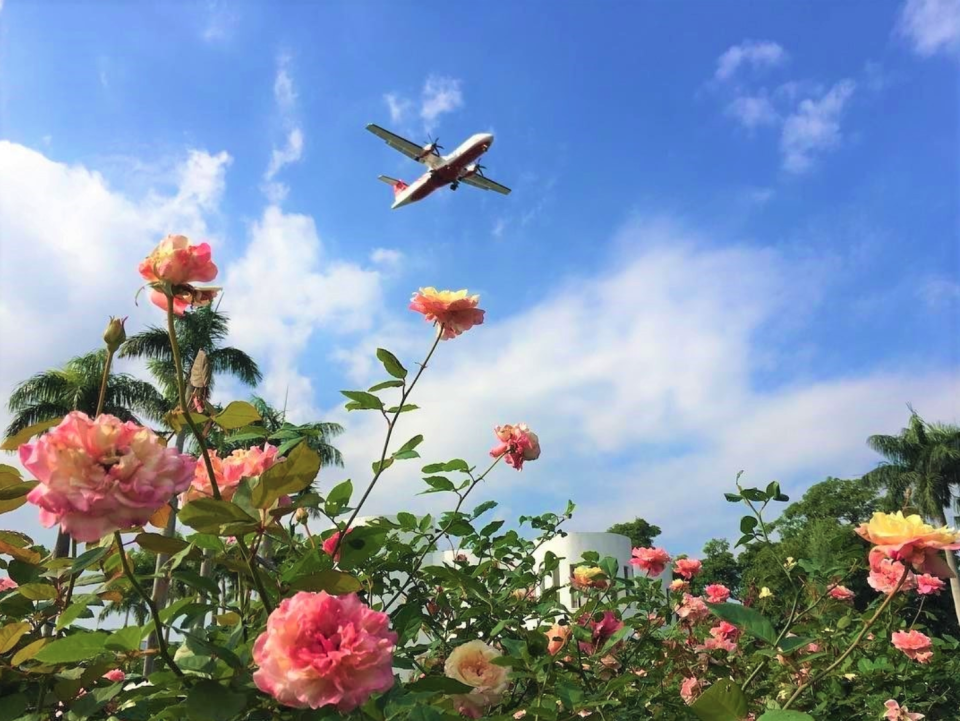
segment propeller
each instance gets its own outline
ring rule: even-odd
[[[438,151],[444,149],[443,146],[439,145],[439,138],[431,139],[428,134],[428,143],[425,147],[425,154],[432,153],[439,155]]]
[[[474,173],[481,176],[481,177],[485,177],[483,171],[486,167],[478,163],[475,164],[474,165]]]

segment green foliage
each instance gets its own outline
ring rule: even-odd
[[[626,536],[630,539],[632,547],[649,547],[653,545],[653,539],[661,534],[661,529],[657,526],[649,523],[644,519],[637,517],[632,521],[615,524],[608,528],[607,532]]]

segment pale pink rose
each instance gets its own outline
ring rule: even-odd
[[[914,630],[908,631],[899,631],[893,632],[891,640],[893,644],[896,648],[904,653],[907,657],[920,663],[927,663],[932,657],[932,642],[929,637],[918,631]]]
[[[34,442],[21,445],[19,449],[20,462],[41,482],[27,496],[28,501],[40,507],[40,523],[47,527],[58,524],[78,542],[95,542],[108,533],[144,525],[156,511],[189,485],[195,462],[193,458],[163,445],[153,431],[131,422],[122,422],[111,415],[101,415],[94,421],[81,411],[68,413],[60,424]]]
[[[680,693],[681,697],[688,705],[693,703],[699,695],[703,692],[704,688],[703,682],[695,677],[689,677],[684,679],[681,684]]]
[[[300,592],[282,602],[269,616],[266,630],[257,639],[253,649],[253,660],[260,667],[252,676],[257,687],[285,706],[314,709],[334,704],[341,713],[348,713],[363,704],[372,694],[389,690],[394,684],[392,664],[397,635],[389,629],[389,617],[364,605],[356,595],[331,596],[326,593]]]
[[[548,654],[555,655],[563,648],[569,637],[572,631],[572,627],[568,624],[564,625],[554,624],[547,633],[548,643]]]
[[[676,608],[676,612],[682,623],[688,625],[692,625],[711,616],[710,612],[702,598],[688,594],[684,594],[682,601]]]
[[[445,662],[444,669],[445,675],[474,688],[469,694],[455,695],[452,699],[457,709],[462,715],[475,719],[480,718],[487,708],[499,702],[508,686],[508,668],[494,664],[493,660],[502,655],[499,651],[480,640],[472,640],[455,648]]]
[[[921,595],[938,595],[945,587],[945,582],[941,579],[935,576],[928,574],[921,574],[916,577],[917,593]]]
[[[663,548],[654,547],[652,548],[633,548],[630,564],[644,571],[648,577],[655,577],[662,574],[666,566],[671,561],[670,557]]]
[[[589,627],[592,632],[591,642],[583,641],[579,642],[580,649],[583,653],[592,654],[601,649],[615,633],[624,627],[623,622],[619,620],[613,612],[608,610],[604,612],[601,620],[595,621],[591,615],[585,613],[578,621],[579,625]]]
[[[263,448],[237,449],[224,459],[219,458],[215,450],[209,452],[210,459],[221,496],[225,500],[231,500],[243,479],[257,477],[284,458],[278,455],[278,448],[266,442]],[[181,498],[182,506],[199,498],[213,498],[213,492],[205,462],[202,458],[197,461],[191,486]]]
[[[8,577],[3,577],[5,578],[0,578],[0,592],[12,590],[18,588],[18,584],[12,579]]]
[[[730,597],[731,593],[728,588],[721,584],[712,584],[706,586],[704,590],[707,596],[707,602],[712,603],[725,603]]]
[[[341,537],[341,531],[337,531],[322,543],[322,550],[329,556],[333,556],[334,552],[337,547]],[[340,558],[340,553],[338,549],[335,558],[334,556],[334,561],[339,562]],[[350,528],[342,535],[349,535],[354,529]]]
[[[740,635],[739,629],[735,626],[725,621],[721,621],[717,626],[712,627],[709,632],[711,637],[705,640],[704,647],[708,650],[719,648],[729,652],[734,652],[737,648],[737,641]]]
[[[690,586],[689,582],[682,579],[674,579],[669,585],[669,590],[673,593],[684,593],[688,591]]]
[[[527,715],[527,711],[525,710],[519,710],[513,714],[513,718],[516,719],[522,719]]]
[[[426,287],[413,294],[409,308],[424,315],[426,321],[440,324],[443,329],[442,337],[444,340],[453,338],[477,325],[484,323],[484,311],[478,308],[479,295],[469,296],[466,290],[454,291],[439,291],[432,287]]]
[[[699,559],[681,558],[676,561],[674,565],[674,572],[686,579],[690,580],[699,574],[702,569],[702,563]]]
[[[139,270],[142,277],[150,283],[163,282],[173,285],[181,285],[194,282],[210,282],[216,277],[218,270],[211,258],[211,248],[206,242],[193,246],[186,237],[179,235],[169,235],[140,263]]]
[[[523,423],[515,425],[496,426],[494,430],[500,443],[490,451],[490,455],[495,458],[505,456],[508,465],[520,471],[525,461],[537,460],[541,453],[538,436]]]
[[[877,591],[889,595],[895,591],[905,570],[905,566],[900,562],[882,556],[876,553],[874,548],[870,555],[870,570],[867,581],[869,585]],[[907,576],[900,588],[903,593],[913,588],[916,584],[913,572],[907,571]]]
[[[906,706],[901,707],[896,700],[890,699],[883,704],[887,710],[884,715],[884,719],[888,721],[918,721],[926,717],[922,714],[918,713],[911,713]]]
[[[103,674],[103,678],[115,683],[123,682],[125,679],[125,673],[120,669],[113,669]]]
[[[846,602],[851,601],[855,598],[855,593],[844,586],[838,585],[831,588],[828,594],[833,599]]]

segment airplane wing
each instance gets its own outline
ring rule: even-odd
[[[486,190],[494,191],[506,195],[508,195],[512,190],[498,183],[478,174],[461,179],[460,181],[469,185]]]
[[[410,158],[433,168],[441,162],[441,157],[433,153],[420,157],[424,152],[422,147],[375,124],[367,124],[366,129],[382,139],[390,146]]]

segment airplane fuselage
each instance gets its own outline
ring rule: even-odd
[[[406,187],[396,193],[394,202],[391,207],[395,209],[421,200],[440,188],[447,186],[455,187],[460,179],[471,174],[470,166],[476,163],[480,157],[489,149],[493,142],[493,135],[488,133],[474,134],[449,155],[443,157],[441,162]]]

